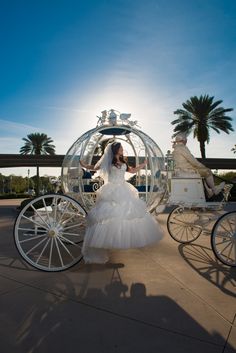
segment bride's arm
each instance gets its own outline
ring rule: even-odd
[[[91,170],[95,170],[93,171],[99,170],[99,166],[95,168],[95,167],[96,166],[87,164],[82,160],[79,161],[79,162],[81,166],[85,168],[86,169]]]
[[[127,172],[131,173],[135,173],[144,168],[147,164],[147,160],[145,160],[144,163],[142,163],[135,167],[128,166]]]

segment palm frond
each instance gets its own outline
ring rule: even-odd
[[[214,126],[211,126],[212,129],[219,134],[220,132],[221,131]]]
[[[205,149],[204,144],[205,142],[210,143],[210,129],[212,129],[219,134],[221,130],[222,131],[228,134],[229,132],[234,130],[231,124],[232,118],[224,114],[233,111],[233,108],[224,108],[220,106],[223,101],[221,100],[214,101],[214,96],[210,96],[206,94],[204,95],[200,95],[200,97],[194,96],[190,97],[186,102],[182,103],[183,109],[178,109],[173,112],[179,117],[171,122],[171,124],[175,125],[174,130],[175,135],[179,132],[183,132],[188,133],[193,132],[193,137],[197,139],[200,143],[201,153],[204,154],[203,158],[205,158]]]
[[[52,155],[55,154],[55,145],[52,144],[53,141],[52,138],[43,133],[32,133],[27,135],[27,138],[22,138],[22,140],[26,143],[20,149],[20,153],[23,154],[34,154],[39,155],[44,154],[48,154]]]

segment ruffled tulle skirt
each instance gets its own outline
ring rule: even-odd
[[[97,192],[97,199],[96,204],[89,212],[87,218],[87,227],[82,252],[86,263],[104,263],[108,261],[108,249],[123,249],[143,247],[160,240],[163,236],[163,232],[159,224],[150,214],[147,210],[145,202],[139,199],[138,193],[135,187],[125,181],[121,183],[113,183],[109,182],[101,187]]]

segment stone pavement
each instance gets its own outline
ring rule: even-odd
[[[158,245],[139,250],[112,251],[111,263],[106,265],[86,265],[82,262],[67,271],[56,273],[49,273],[36,270],[25,263],[21,258],[15,247],[13,237],[14,220],[17,216],[16,205],[19,200],[0,200],[0,353],[75,353],[199,353],[236,353],[236,269],[227,267],[216,260],[210,246],[210,236],[203,235],[194,243],[187,245],[176,243],[168,234],[166,228],[167,213],[157,216],[165,232],[165,237]],[[235,203],[228,206],[235,209]]]

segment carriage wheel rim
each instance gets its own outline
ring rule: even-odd
[[[180,243],[190,243],[196,240],[201,234],[203,229],[200,225],[196,225],[188,219],[188,216],[193,215],[195,215],[195,213],[187,213],[189,214],[183,212],[184,210],[191,211],[191,209],[186,209],[180,206],[178,206],[172,210],[168,217],[167,222],[167,228],[170,235],[174,240]]]
[[[25,206],[16,219],[14,230],[14,238],[16,246],[21,256],[31,265],[41,270],[48,271],[62,271],[71,267],[77,263],[82,259],[81,248],[82,248],[83,236],[82,232],[85,228],[85,222],[86,212],[77,201],[65,195],[51,194],[38,197]],[[40,202],[44,206],[40,209],[36,209],[35,205]],[[29,210],[33,211],[33,217],[26,216]],[[24,223],[27,225],[24,227]]]
[[[217,259],[226,265],[232,267],[236,267],[236,211],[232,211],[225,214],[218,219],[215,224],[212,230],[211,239],[211,243],[213,251]]]

